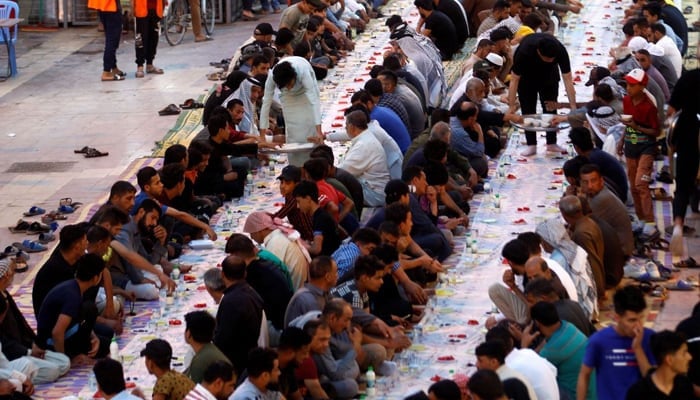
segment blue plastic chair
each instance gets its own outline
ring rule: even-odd
[[[2,28],[4,35],[0,35],[0,43],[3,43],[7,45],[10,68],[10,76],[15,76],[17,73],[15,46],[19,29],[17,26],[10,28]],[[12,1],[0,0],[0,19],[9,19],[13,9],[14,11],[14,18],[19,18],[19,8],[18,4]],[[9,39],[9,43],[5,43],[5,36]]]

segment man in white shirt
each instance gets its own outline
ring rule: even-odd
[[[346,130],[351,140],[351,146],[348,150],[340,166],[358,179],[362,185],[365,202],[368,207],[382,207],[385,202],[384,188],[390,179],[390,175],[387,166],[386,155],[382,146],[373,134],[368,131],[368,120],[365,113],[359,110],[349,113],[346,117]]]
[[[280,400],[284,398],[280,392],[267,389],[268,384],[276,384],[281,374],[277,352],[270,349],[256,348],[249,351],[247,369],[248,373],[248,377],[235,391],[229,399],[232,400],[247,400],[251,399],[262,400]]]
[[[505,351],[501,342],[497,340],[492,340],[480,344],[475,350],[476,358],[477,356],[476,366],[478,370],[490,370],[496,372],[504,386],[506,397],[515,399],[524,398],[522,391],[526,392],[530,400],[536,400],[539,398],[535,392],[531,383],[523,374],[510,368],[505,361]],[[559,398],[558,395],[552,399]]]
[[[654,43],[663,49],[665,57],[670,61],[673,66],[677,76],[680,77],[681,75],[683,64],[683,58],[678,48],[672,38],[668,36],[665,26],[662,24],[657,23],[651,25],[652,36]]]
[[[232,365],[224,361],[215,361],[205,370],[202,382],[198,384],[186,395],[185,400],[226,400],[233,393],[236,380]]]

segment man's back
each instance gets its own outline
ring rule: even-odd
[[[246,280],[260,296],[264,302],[264,307],[267,318],[278,329],[282,329],[285,310],[293,294],[287,284],[286,278],[282,272],[270,262],[260,259],[256,259],[249,264],[247,268]]]
[[[284,322],[285,328],[294,319],[311,311],[321,311],[325,305],[328,294],[324,294],[321,289],[310,283],[306,283],[303,287],[296,291],[290,300],[285,313]]]
[[[47,294],[57,285],[65,281],[73,279],[74,272],[72,267],[66,261],[57,247],[43,266],[39,270],[35,278],[32,291],[32,300],[35,316],[37,316]]]
[[[602,175],[609,178],[614,182],[618,189],[620,189],[620,198],[623,203],[627,201],[627,193],[629,189],[629,185],[625,170],[620,162],[614,157],[605,151],[598,149],[593,149],[587,156],[588,160],[599,167]]]
[[[524,376],[532,387],[535,392],[538,399],[554,399],[558,398],[559,394],[556,378],[557,372],[556,368],[548,361],[530,349],[513,349],[506,357],[506,365]]]
[[[607,287],[615,287],[621,280],[624,273],[623,269],[626,259],[623,248],[620,244],[620,240],[616,230],[605,220],[594,215],[589,216],[598,226],[601,232],[604,244],[604,254],[603,263],[605,271]]]
[[[572,324],[566,321],[561,321],[561,327],[549,337],[540,352],[541,356],[551,362],[557,369],[557,381],[559,386],[571,397],[575,395],[578,377],[585,352],[587,337]],[[594,389],[589,386],[588,399],[595,399]]]
[[[622,203],[610,190],[604,188],[595,195],[588,198],[593,215],[609,223],[616,231],[623,252],[627,257],[632,254],[634,247],[634,241],[631,223],[626,207]]]
[[[264,243],[265,249],[279,258],[288,268],[294,288],[300,288],[308,277],[308,261],[298,243],[291,241],[281,230],[274,230],[266,237]]]
[[[78,285],[77,281],[72,279],[61,283],[52,289],[46,296],[37,317],[37,344],[44,349],[48,339],[52,339],[52,331],[61,314],[71,317],[71,326],[75,326],[81,310],[82,304],[82,294]],[[68,330],[72,330],[69,326]]]

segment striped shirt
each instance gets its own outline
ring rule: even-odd
[[[289,222],[300,234],[303,239],[309,241],[313,240],[313,227],[311,217],[301,212],[297,205],[296,199],[291,194],[286,196],[285,197],[285,205],[273,215],[273,217],[282,219],[286,217],[288,218]]]
[[[367,292],[361,294],[357,288],[355,279],[351,279],[330,290],[330,294],[336,297],[341,297],[350,304],[353,308],[362,310],[368,307],[369,299]]]
[[[201,384],[197,384],[196,387],[189,392],[183,400],[217,400],[217,398],[213,395],[205,388]]]

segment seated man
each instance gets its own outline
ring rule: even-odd
[[[315,183],[308,181],[301,181],[294,189],[293,194],[301,211],[305,214],[312,217],[314,237],[312,242],[308,244],[308,251],[313,256],[322,255],[326,255],[330,256],[340,245],[341,241],[336,223],[330,214],[320,207],[318,200],[318,189]]]
[[[119,361],[113,360],[109,358],[102,358],[96,362],[92,369],[97,385],[98,393],[107,400],[115,399],[124,400],[138,400],[144,398],[139,389],[134,389],[131,394],[126,388],[126,383],[124,379],[124,374],[122,366]]]
[[[161,207],[155,200],[145,199],[141,203],[128,224],[124,225],[110,245],[120,257],[114,257],[110,262],[110,270],[114,284],[128,291],[135,293],[137,298],[148,300],[157,299],[159,294],[158,288],[162,284],[167,286],[169,290],[174,289],[175,283],[157,266],[166,256],[167,251],[164,247],[167,239],[167,231],[157,224],[161,214]],[[141,238],[146,235],[153,235],[156,239],[150,252],[145,247]]]
[[[360,226],[356,216],[352,214],[354,207],[354,203],[352,199],[348,197],[325,181],[328,171],[327,161],[323,158],[312,158],[305,162],[303,168],[307,178],[311,181],[316,183],[319,193],[319,205],[327,211],[342,227],[346,231],[349,236]]]
[[[451,142],[452,146],[461,154],[469,159],[470,164],[480,177],[486,177],[488,173],[488,167],[485,154],[484,133],[480,124],[476,121],[479,111],[475,104],[470,102],[462,102],[453,114],[450,120],[450,127],[452,131]]]
[[[223,293],[226,287],[223,280],[222,275],[221,269],[214,267],[212,267],[205,272],[202,278],[207,292],[212,298],[217,305],[220,304],[221,300],[223,297]]]
[[[529,320],[529,312],[526,299],[523,290],[529,281],[525,273],[525,264],[529,258],[529,253],[527,245],[521,239],[514,239],[504,245],[500,254],[510,267],[503,272],[503,283],[495,283],[488,288],[489,297],[506,318],[525,325]],[[517,284],[514,276],[522,276],[522,287]]]
[[[302,392],[299,388],[295,374],[296,370],[309,355],[309,346],[312,339],[305,331],[300,328],[294,327],[287,327],[281,334],[279,340],[279,345],[277,349],[279,365],[281,372],[279,380],[279,390],[286,399],[293,399],[302,398]]]
[[[214,361],[208,365],[204,373],[202,382],[197,384],[187,395],[183,400],[222,399],[228,399],[234,390],[236,381],[236,376],[232,366],[229,362],[223,361]]]
[[[153,395],[154,399],[159,398],[167,400],[181,400],[195,387],[195,383],[183,374],[172,369],[171,370],[172,348],[168,342],[162,339],[153,339],[147,343],[145,348],[140,352],[140,356],[145,358],[145,365],[148,372],[156,377],[156,382],[153,388]]]
[[[476,359],[476,366],[479,371],[483,370],[487,370],[495,372],[503,383],[504,387],[504,391],[508,399],[520,400],[529,399],[538,399],[531,384],[525,376],[506,365],[505,358],[506,354],[502,342],[495,340],[483,342],[475,348]]]
[[[590,320],[586,317],[580,304],[569,299],[561,299],[555,290],[550,281],[545,278],[534,278],[527,283],[524,293],[530,307],[539,302],[548,302],[554,305],[560,318],[572,324],[587,337],[591,335],[596,330]]]
[[[293,195],[293,191],[296,186],[301,180],[301,168],[291,165],[284,167],[281,174],[277,178],[280,182],[280,194],[285,197],[285,202],[282,208],[272,215],[273,218],[283,219],[286,217],[291,225],[300,233],[302,239],[309,241],[313,240],[313,232],[311,218],[300,211],[297,205],[296,199]]]
[[[309,268],[309,280],[305,283],[303,287],[296,291],[289,302],[285,315],[284,323],[285,327],[289,326],[294,320],[312,311],[321,311],[325,305],[327,300],[331,298],[329,293],[330,289],[336,286],[338,275],[338,269],[336,264],[331,257],[325,256],[318,256],[311,261]]]
[[[330,399],[320,379],[313,355],[322,354],[328,350],[331,336],[331,332],[327,322],[322,319],[312,319],[305,324],[303,328],[306,333],[311,339],[309,346],[309,353],[297,368],[295,372],[297,383],[303,393],[307,396],[314,399]],[[357,387],[355,380],[349,379],[346,385]],[[325,388],[330,386],[327,382]]]
[[[332,257],[338,266],[338,273],[339,281],[342,282],[353,275],[354,264],[358,257],[368,255],[381,243],[381,239],[377,231],[371,228],[359,228],[352,237],[352,240],[342,245],[333,253]]]
[[[337,188],[340,188],[339,184],[346,188],[352,198],[359,216],[361,216],[362,210],[365,204],[362,184],[358,180],[357,178],[347,171],[334,165],[335,161],[334,153],[332,148],[324,144],[322,144],[315,147],[312,151],[310,155],[313,158],[323,158],[327,161],[329,168],[326,180],[332,185]],[[329,138],[326,140],[333,140]]]
[[[245,380],[234,392],[230,397],[231,400],[265,399],[274,400],[278,400],[284,398],[280,392],[268,388],[268,385],[272,385],[277,384],[281,373],[279,365],[278,354],[272,349],[254,348],[248,353],[247,360],[247,368],[248,376]]]
[[[184,318],[186,323],[185,334],[185,340],[192,349],[194,353],[189,366],[185,369],[184,374],[197,384],[201,383],[205,378],[207,369],[210,364],[218,362],[224,362],[231,366],[230,360],[212,343],[216,321],[214,317],[206,311],[194,311],[186,314]]]
[[[255,245],[250,237],[242,233],[233,233],[228,239],[226,243],[225,252],[228,254],[234,254],[242,251],[247,254],[250,253],[256,253],[259,258],[273,264],[284,276],[288,286],[293,292],[294,286],[292,280],[291,275],[287,266],[281,259],[267,249]]]
[[[0,303],[6,304],[6,311],[0,313],[0,341],[2,348],[2,352],[10,362],[20,359],[28,358],[37,368],[36,372],[32,379],[32,383],[38,384],[52,382],[67,373],[70,367],[70,359],[61,353],[43,350],[34,345],[36,335],[19,309],[8,289],[13,282],[15,263],[10,257],[0,260]]]
[[[97,285],[101,279],[104,268],[104,262],[99,256],[92,254],[86,254],[76,261],[75,279],[63,282],[52,289],[46,296],[37,315],[37,336],[34,344],[39,348],[63,353],[76,361],[75,357],[81,358],[85,355],[95,358],[103,357],[107,354],[109,345],[107,340],[101,340],[93,331],[96,318],[96,309],[93,303],[83,301],[83,297],[87,291]]]

